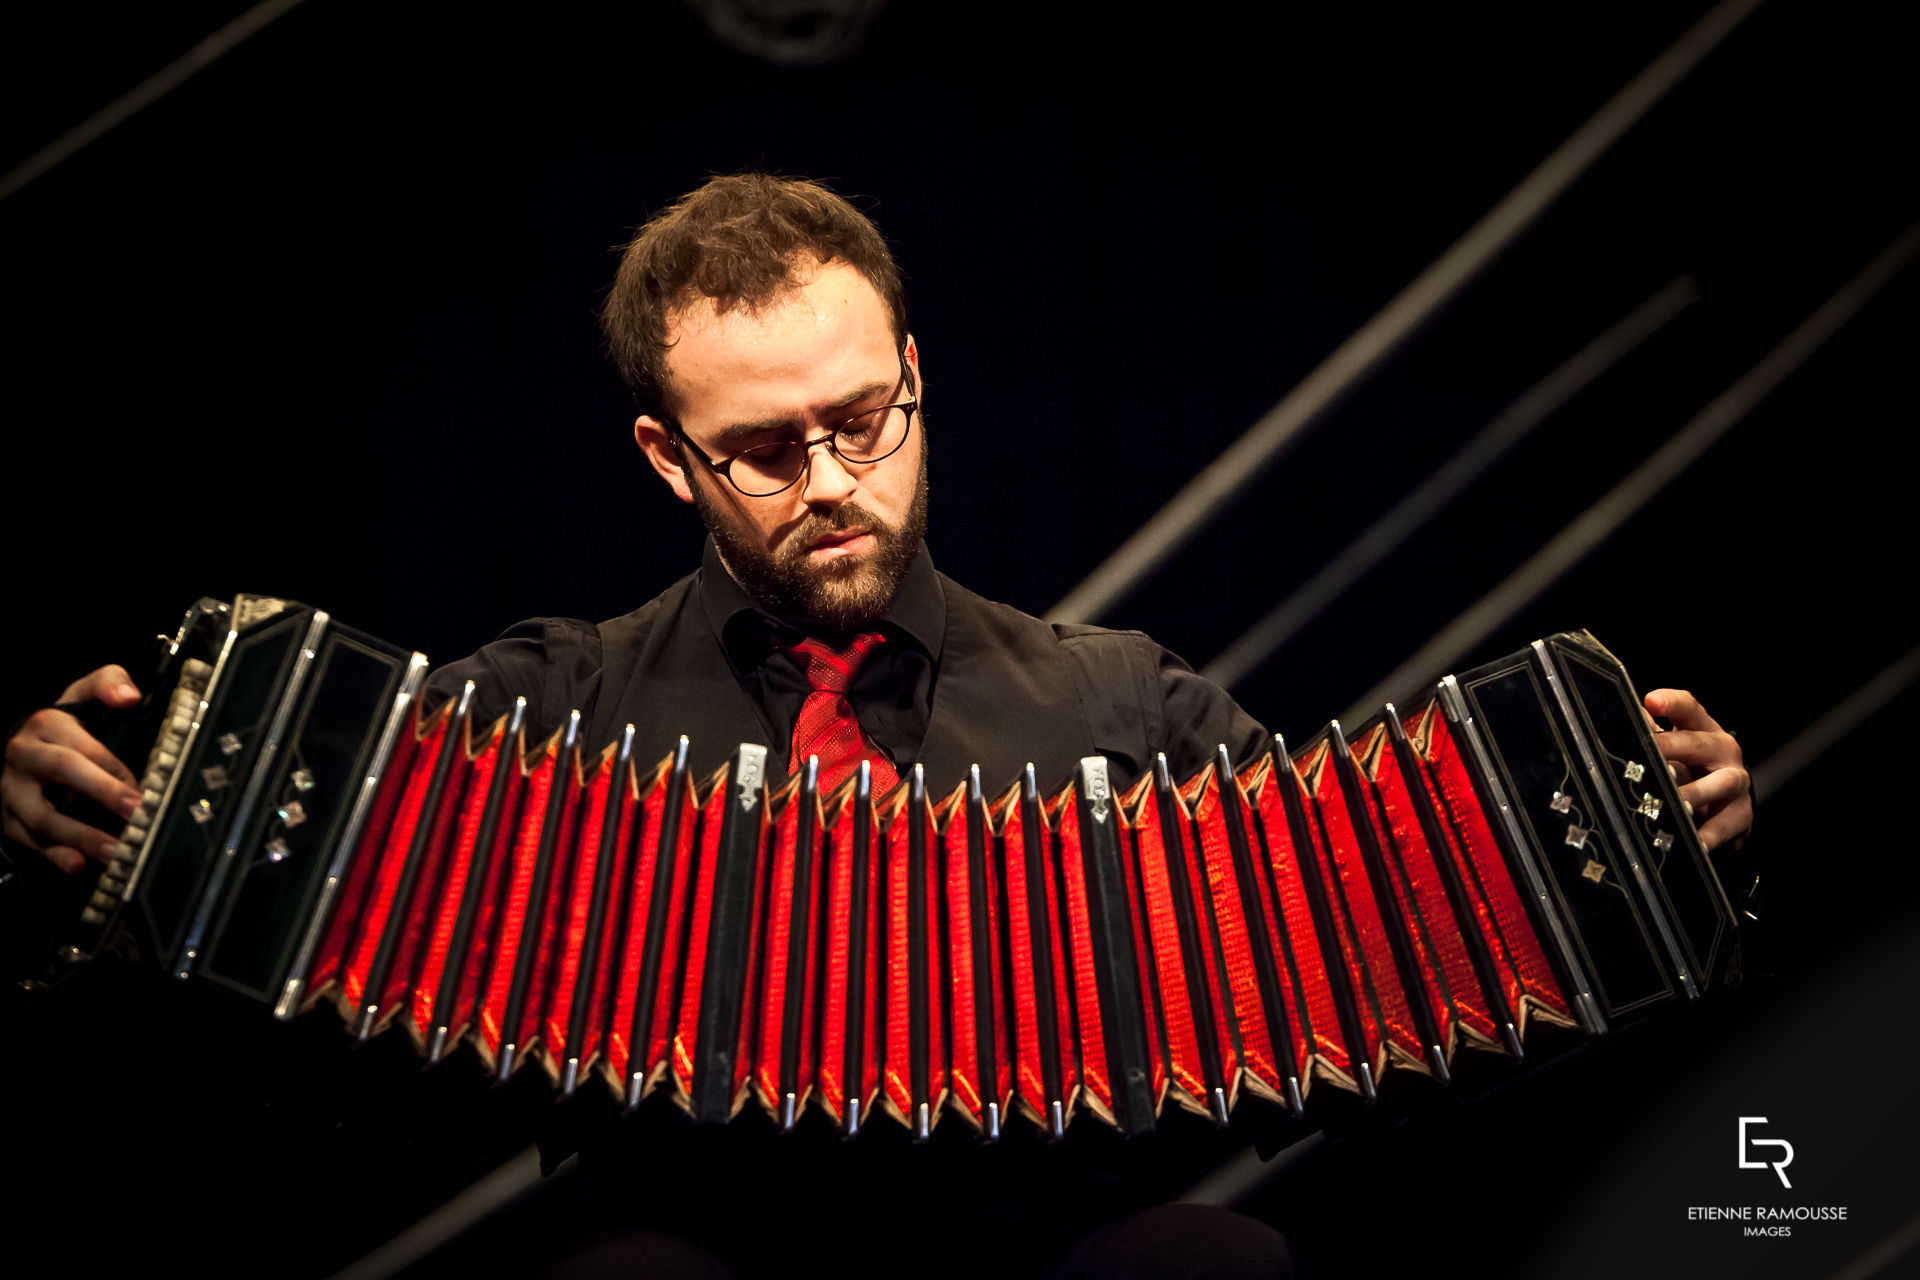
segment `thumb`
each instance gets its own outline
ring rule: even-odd
[[[99,668],[71,684],[59,700],[64,703],[81,702],[95,700],[115,709],[125,709],[138,701],[141,695],[124,668],[114,663]]]

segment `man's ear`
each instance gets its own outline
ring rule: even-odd
[[[915,383],[914,394],[918,397],[921,393],[924,383],[916,341],[910,331],[906,337],[904,352],[906,361],[912,371]]]
[[[636,419],[634,433],[636,442],[654,469],[681,501],[691,503],[693,498],[679,452],[664,424],[649,415],[642,415]]]

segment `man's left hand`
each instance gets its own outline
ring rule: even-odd
[[[1644,703],[1649,714],[1671,722],[1672,730],[1655,734],[1655,742],[1678,776],[1680,797],[1692,806],[1693,818],[1704,846],[1710,851],[1723,846],[1730,852],[1739,849],[1754,825],[1750,775],[1744,766],[1742,750],[1732,734],[1724,730],[1689,691],[1657,689],[1645,694]]]

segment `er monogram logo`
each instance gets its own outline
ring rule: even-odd
[[[1738,1167],[1742,1169],[1757,1169],[1772,1168],[1785,1188],[1792,1189],[1784,1170],[1794,1160],[1794,1149],[1786,1139],[1748,1138],[1748,1126],[1769,1123],[1766,1117],[1741,1116],[1738,1122],[1739,1142]],[[1785,1153],[1777,1161],[1751,1160],[1747,1158],[1749,1146],[1754,1147],[1778,1147]]]

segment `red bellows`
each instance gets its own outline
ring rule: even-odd
[[[864,736],[845,693],[863,661],[884,642],[879,632],[857,634],[845,648],[836,650],[818,638],[806,637],[788,648],[802,663],[811,688],[795,720],[789,773],[797,773],[808,756],[820,757],[820,790],[823,794],[856,771],[862,759],[872,763],[872,792],[877,798],[895,785],[899,777],[892,763]]]

